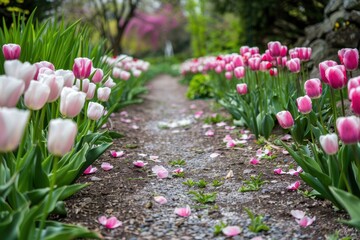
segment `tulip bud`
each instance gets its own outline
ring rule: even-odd
[[[237,79],[241,79],[245,77],[245,68],[241,66],[240,67],[236,67],[234,70],[234,74]]]
[[[338,65],[337,64],[336,62],[331,60],[326,60],[328,61],[324,61],[319,64],[319,70],[321,79],[325,84],[329,84],[329,80],[327,78],[325,73],[328,68],[334,66]]]
[[[64,81],[63,77],[54,75],[41,75],[43,76],[39,76],[39,81],[47,85],[50,89],[50,94],[48,98],[47,102],[52,102],[56,101],[59,97],[62,89],[63,87]]]
[[[231,80],[232,78],[232,72],[225,72],[225,75],[226,79]]]
[[[287,54],[288,49],[287,46],[283,45],[282,44],[280,51],[280,57],[285,57]]]
[[[266,71],[272,67],[272,64],[270,62],[266,61],[262,61],[261,63],[260,61],[259,70],[262,71]]]
[[[278,75],[278,71],[277,68],[270,68],[269,71],[270,76],[277,76]]]
[[[0,138],[0,152],[7,152],[14,151],[18,146],[22,137],[30,115],[30,111],[19,110],[15,108],[0,108],[0,133],[1,131]]]
[[[294,73],[296,73],[300,72],[300,67],[301,67],[300,63],[300,59],[298,58],[293,58],[289,60],[288,60],[286,64],[286,65],[289,70],[290,71]]]
[[[255,71],[259,70],[260,66],[261,58],[259,57],[251,57],[250,59],[249,57],[248,63],[251,70]]]
[[[342,65],[335,65],[337,66],[328,67],[325,72],[326,78],[328,79],[329,83],[330,86],[335,89],[340,89],[346,86],[347,84],[347,77],[345,67]]]
[[[282,128],[287,129],[293,127],[294,123],[294,120],[290,112],[288,111],[281,111],[276,114],[276,117],[279,123]]]
[[[64,81],[64,87],[72,87],[74,83],[75,77],[72,71],[70,70],[64,70],[60,69],[60,70],[55,71],[55,75],[58,76],[59,76],[63,77]]]
[[[104,102],[108,101],[109,97],[110,97],[111,89],[107,87],[101,87],[103,88],[98,88],[97,92],[97,96],[98,100]]]
[[[289,55],[291,59],[296,58],[300,57],[298,56],[298,52],[294,49],[290,49],[289,51]]]
[[[321,146],[326,154],[331,155],[333,155],[337,153],[339,147],[338,142],[338,138],[336,134],[332,133],[333,134],[329,134],[320,136],[320,142]]]
[[[305,82],[304,87],[306,94],[307,95],[311,98],[313,99],[317,99],[321,97],[322,93],[322,85],[320,79],[316,78],[312,78],[314,79],[310,79]]]
[[[36,72],[34,78],[34,80],[38,80],[38,78],[39,72],[41,68],[45,67],[54,71],[55,69],[54,65],[50,62],[46,61],[42,61],[34,63],[34,65],[36,68]]]
[[[97,83],[101,82],[103,77],[103,73],[102,69],[98,68],[94,68],[93,71],[94,74],[93,75],[92,80],[91,78],[92,82]]]
[[[86,93],[86,99],[89,100],[93,98],[95,93],[96,88],[96,84],[92,83],[89,83],[88,89]]]
[[[17,103],[19,100],[24,90],[25,86],[24,82],[21,80],[17,79],[13,77],[8,77],[4,75],[0,76],[0,107],[10,107],[8,108],[16,107]]]
[[[66,117],[72,118],[78,115],[81,111],[84,105],[85,101],[86,94],[82,92],[75,91],[73,88],[64,87],[61,93],[60,102],[60,113]]]
[[[307,114],[311,112],[312,110],[312,102],[310,97],[306,95],[304,97],[300,97],[296,100],[298,108],[298,111],[303,114]]]
[[[341,117],[337,119],[336,124],[339,136],[340,139],[346,144],[353,144],[359,141],[360,141],[360,120],[358,117],[354,116],[349,116],[351,117]]]
[[[247,94],[247,84],[245,83],[241,83],[243,84],[237,84],[236,87],[237,92],[241,95],[243,95]]]
[[[76,58],[74,61],[73,70],[75,77],[81,79],[87,78],[90,76],[92,67],[92,62],[90,59],[86,58]]]
[[[104,84],[104,86],[111,88],[115,86],[116,86],[116,84],[110,76],[108,79]]]
[[[134,76],[135,77],[139,77],[140,76],[142,72],[141,71],[137,69],[133,69],[132,72]]]
[[[358,68],[359,60],[359,53],[357,49],[349,49],[345,51],[343,58],[343,64],[348,71],[353,71],[357,69]]]
[[[48,151],[54,155],[57,156],[63,156],[67,153],[70,152],[74,144],[75,139],[77,132],[77,125],[72,120],[66,119],[52,119],[49,124],[48,141]]]
[[[297,51],[298,57],[301,61],[309,61],[311,57],[312,50],[311,48],[301,47],[299,48],[295,48],[296,53]]]
[[[240,53],[242,56],[246,53],[250,51],[249,48],[249,46],[242,46],[240,49]]]
[[[119,77],[120,75],[120,79],[127,81],[131,76],[131,74],[129,72],[125,71],[121,71]]]
[[[352,95],[352,99],[351,104],[350,106],[352,110],[355,114],[360,115],[360,86],[353,89],[353,90],[351,94]]]
[[[19,59],[21,51],[21,49],[20,45],[16,44],[11,44],[12,43],[8,44],[4,44],[2,47],[2,49],[5,60],[12,60]]]
[[[9,61],[5,61],[4,65],[5,71],[6,76],[11,76],[24,81],[25,85],[25,91],[33,78],[36,72],[36,67],[27,62],[23,63],[18,60],[11,60]]]
[[[237,55],[233,58],[233,64],[235,68],[238,67],[243,66],[244,64],[242,57],[243,56]]]
[[[268,48],[270,52],[270,55],[273,57],[279,57],[280,55],[281,47],[281,43],[278,41],[272,41],[268,43]]]
[[[351,78],[348,82],[347,86],[348,88],[348,95],[350,102],[352,99],[352,94],[353,90],[359,86],[360,86],[360,77],[354,77],[356,78]]]
[[[249,49],[249,50],[252,55],[260,53],[259,52],[259,48],[257,47],[253,47]]]
[[[89,102],[87,114],[88,118],[95,121],[99,119],[103,116],[104,112],[104,106],[98,103],[93,102]]]
[[[33,79],[30,83],[29,87],[25,93],[24,96],[24,102],[26,107],[32,110],[38,110],[42,108],[46,103],[48,99],[50,94],[50,90],[49,86],[44,83],[34,80]]]

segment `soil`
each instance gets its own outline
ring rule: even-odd
[[[212,137],[205,136],[204,119],[214,113],[226,114],[211,100],[188,101],[185,97],[186,87],[179,84],[177,78],[163,75],[156,78],[148,84],[149,93],[145,96],[143,104],[130,106],[124,110],[129,114],[117,113],[112,117],[108,126],[126,136],[115,140],[111,150],[125,151],[125,157],[114,158],[107,152],[94,164],[99,170],[94,174],[81,177],[78,182],[83,183],[87,182],[91,185],[66,201],[68,216],[60,221],[79,224],[98,231],[107,239],[225,239],[224,234],[214,235],[214,226],[221,222],[242,227],[242,233],[233,239],[251,239],[259,235],[264,239],[326,239],[325,235],[330,235],[338,231],[341,237],[349,236],[353,239],[360,239],[360,233],[353,229],[339,223],[339,219],[348,218],[345,213],[334,209],[330,202],[306,197],[303,192],[309,189],[298,176],[284,175],[274,175],[274,169],[280,167],[284,170],[297,167],[295,162],[278,147],[271,150],[276,159],[261,159],[258,165],[249,165],[249,160],[256,155],[257,150],[265,147],[250,139],[240,147],[228,148],[222,139],[229,133],[235,139],[242,129],[238,127],[233,130],[227,130],[222,126],[211,125],[216,134]],[[264,223],[270,227],[269,231],[252,232],[248,229],[250,218],[243,208],[247,207],[255,214],[263,216]],[[261,179],[266,181],[258,191],[240,192],[238,190],[250,176],[254,176],[262,174]],[[309,217],[317,216],[315,222],[306,228],[301,228],[289,211],[295,209],[305,211]],[[104,229],[97,220],[100,215],[115,216],[123,222],[123,226],[112,230]],[[217,192],[216,203],[204,204],[196,202],[189,190],[202,191],[206,193]],[[179,159],[185,160],[184,177],[174,177],[171,173],[178,166],[171,166],[170,162]],[[167,179],[158,179],[150,169],[155,165],[162,165],[171,172]],[[176,122],[180,120],[192,122],[188,126],[169,128],[159,127],[160,122]],[[190,205],[192,213],[188,218],[177,217],[173,209]],[[188,187],[182,183],[189,179],[196,181],[203,179],[209,183],[203,190],[196,186]],[[300,191],[288,191],[286,187],[298,180],[301,182]],[[157,204],[152,197],[161,195],[167,198],[168,203],[164,205]],[[103,171],[100,166],[102,162],[109,162],[115,167],[109,171]],[[148,163],[144,168],[135,168],[132,161],[142,160]],[[194,113],[198,111],[204,111],[203,116],[195,120]],[[160,164],[149,159],[151,155],[159,156]],[[212,186],[213,180],[218,180],[224,184],[217,187]],[[225,178],[231,169],[234,177]],[[284,135],[279,130],[274,139]],[[213,153],[221,154],[214,158],[209,157]],[[131,123],[126,123],[126,119],[130,119]]]

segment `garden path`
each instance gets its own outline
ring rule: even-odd
[[[344,218],[344,214],[334,212],[330,203],[305,197],[300,191],[288,191],[286,187],[300,179],[298,176],[284,175],[274,175],[273,169],[280,167],[287,170],[295,164],[288,155],[283,154],[281,148],[274,148],[270,151],[277,158],[271,159],[260,159],[260,165],[249,165],[249,160],[256,155],[256,151],[265,146],[257,144],[252,139],[244,141],[241,147],[227,148],[222,139],[229,133],[233,138],[240,138],[240,127],[230,131],[220,124],[211,126],[215,133],[213,137],[204,135],[210,129],[204,128],[204,119],[214,113],[219,113],[226,116],[213,101],[207,100],[190,101],[185,98],[186,87],[179,84],[178,79],[162,74],[148,84],[149,94],[145,96],[143,104],[130,106],[123,112],[115,114],[111,119],[110,128],[125,134],[125,138],[117,139],[110,150],[125,151],[125,156],[113,159],[109,154],[105,154],[94,165],[99,169],[95,174],[82,177],[79,182],[91,182],[90,186],[67,201],[69,212],[68,216],[64,221],[83,225],[101,232],[104,237],[111,239],[225,239],[224,235],[213,236],[214,226],[222,221],[230,225],[242,227],[242,233],[233,239],[250,239],[259,235],[264,239],[325,239],[325,235],[339,230],[341,236],[352,236],[359,239],[360,235],[355,231],[337,223],[337,218]],[[271,228],[268,232],[252,233],[248,228],[250,220],[243,207],[249,208],[253,213],[264,215],[263,222]],[[289,212],[293,209],[303,210],[311,217],[316,216],[316,221],[308,228],[301,228]],[[253,175],[260,175],[266,181],[260,190],[251,192],[238,192],[239,188]],[[123,222],[123,226],[112,230],[105,229],[98,223],[97,218],[102,215],[115,216]],[[214,204],[203,204],[195,201],[189,190],[207,193],[218,193]],[[167,179],[158,179],[150,169],[155,165],[161,165],[170,171]],[[178,217],[173,210],[178,207],[183,207],[187,205],[191,206],[191,215],[187,218]],[[196,181],[203,179],[208,183],[206,188],[189,187],[181,183],[189,179]],[[167,204],[161,205],[155,202],[153,197],[159,195],[163,196],[168,200]],[[100,166],[102,162],[109,162],[115,167],[109,171],[103,171]],[[184,169],[184,177],[175,177],[171,172],[180,167]],[[149,163],[143,168],[137,168],[132,165],[137,159]],[[183,159],[187,163],[182,166],[171,166],[171,161]],[[215,179],[224,184],[216,188],[212,185]],[[194,118],[195,113],[203,110],[203,114],[199,119]],[[159,156],[159,162],[152,161],[149,156]],[[302,183],[300,188],[303,192],[308,188]],[[219,153],[215,158],[213,153]]]

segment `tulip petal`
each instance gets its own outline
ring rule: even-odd
[[[185,206],[187,207],[181,208],[176,208],[174,211],[174,213],[178,215],[178,216],[185,217],[189,217],[191,214],[191,210],[189,205]]]
[[[241,233],[241,228],[237,226],[228,226],[224,228],[223,227],[222,231],[224,234],[225,235],[229,237],[235,236]]]
[[[155,196],[154,199],[156,202],[162,205],[167,203],[167,199],[165,197],[161,196]]]
[[[111,165],[111,164],[107,162],[103,162],[101,165],[101,168],[106,171],[108,171],[112,169],[113,169],[113,165]]]
[[[290,212],[292,216],[298,219],[302,219],[305,215],[305,212],[300,210],[291,210],[291,212]]]

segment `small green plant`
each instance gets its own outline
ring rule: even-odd
[[[220,223],[215,225],[214,228],[214,230],[213,231],[215,236],[216,236],[222,233],[222,231],[226,226],[227,228],[227,224],[222,221],[220,221]]]
[[[189,191],[188,193],[192,195],[193,195],[193,200],[198,202],[202,204],[214,203],[216,199],[217,193],[215,192],[209,193],[205,193],[202,191]]]
[[[266,139],[262,136],[261,136],[254,142],[259,145],[264,145],[266,141]]]
[[[212,115],[207,117],[204,119],[204,123],[209,124],[214,124],[226,121],[227,119],[228,121],[228,119],[219,114],[217,114],[213,116]]]
[[[261,215],[256,215],[249,210],[248,208],[244,207],[244,209],[247,213],[251,220],[251,222],[248,228],[249,228],[250,231],[257,233],[261,231],[266,231],[270,230],[270,227],[263,223],[263,216]]]
[[[205,188],[207,185],[209,183],[202,179],[200,180],[195,184],[200,188]]]
[[[298,190],[303,196],[308,198],[315,199],[317,195],[317,194],[312,191],[304,190],[306,191]]]
[[[263,159],[272,160],[276,158],[278,156],[275,154],[271,154],[273,155],[265,155],[262,157]]]
[[[214,181],[213,179],[212,186],[214,187],[218,187],[224,184],[224,183],[219,180],[215,179]]]
[[[179,160],[174,160],[169,162],[170,165],[173,166],[182,166],[186,165],[186,161],[182,159],[177,159]]]
[[[326,240],[351,240],[351,237],[346,237],[340,238],[339,233],[339,231],[336,231],[336,232],[330,235],[327,235],[325,236]]]
[[[196,185],[196,182],[191,179],[188,179],[185,181],[181,183],[188,186],[188,187],[192,187]]]
[[[192,78],[190,82],[189,87],[185,96],[189,99],[212,98],[214,96],[213,93],[212,88],[210,85],[210,78],[207,76],[201,74],[197,74],[192,77]]]
[[[185,172],[176,172],[178,173],[173,173],[173,177],[184,178],[185,176]]]
[[[133,149],[138,148],[138,145],[136,144],[127,144],[126,143],[125,148],[129,149]]]
[[[261,178],[262,174],[260,174],[256,176],[250,176],[250,180],[246,180],[245,179],[244,184],[239,190],[240,192],[257,191],[260,189],[263,184],[267,182],[268,181],[263,181]]]

